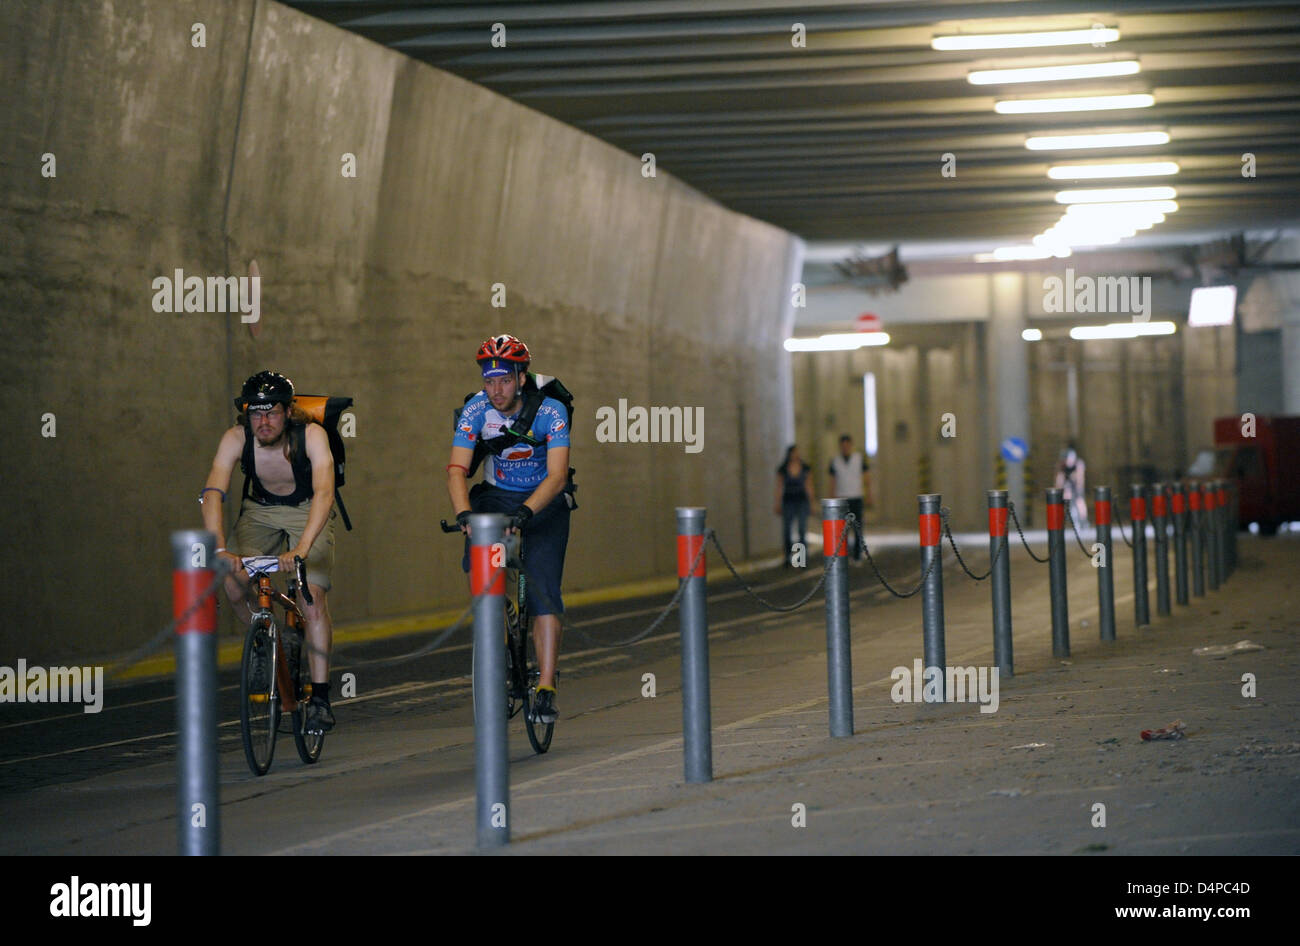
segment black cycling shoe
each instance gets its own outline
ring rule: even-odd
[[[558,712],[556,696],[556,691],[552,688],[538,688],[532,707],[532,716],[534,723],[539,721],[545,724],[552,724],[558,719]]]
[[[315,734],[323,734],[333,729],[335,722],[330,706],[322,700],[312,697],[308,704],[304,732]]]

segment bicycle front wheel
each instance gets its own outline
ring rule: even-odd
[[[255,619],[250,626],[245,639],[241,667],[240,695],[241,699],[241,735],[247,762],[255,775],[262,776],[268,771],[273,757],[279,719],[279,697],[276,687],[275,661],[276,657],[276,639],[273,625],[264,619]]]
[[[301,640],[302,630],[298,628],[290,632],[299,635],[298,647],[296,649],[297,665],[291,669],[291,675],[294,681],[298,706],[293,715],[293,732],[296,748],[302,762],[309,765],[318,761],[323,747],[324,733],[309,733],[305,731],[306,713],[311,691],[308,649]]]

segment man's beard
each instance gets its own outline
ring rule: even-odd
[[[287,432],[287,426],[271,439],[265,441],[259,433],[254,429],[254,436],[257,441],[258,445],[265,447],[272,447],[281,443],[284,439]]]

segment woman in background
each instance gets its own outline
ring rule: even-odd
[[[774,512],[782,516],[782,544],[787,548],[783,567],[792,567],[792,553],[794,542],[804,545],[806,557],[806,535],[807,521],[816,498],[813,490],[810,466],[803,461],[796,445],[790,445],[777,472]],[[798,530],[792,539],[792,526],[797,523]]]

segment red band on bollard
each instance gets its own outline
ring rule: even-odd
[[[1153,498],[1153,506],[1152,513],[1153,517],[1165,517],[1167,512],[1165,497],[1162,495],[1155,495]]]
[[[1218,503],[1219,507],[1226,507],[1228,501],[1227,496],[1227,490],[1220,488],[1217,492]]]
[[[919,514],[919,521],[920,543],[922,547],[932,547],[940,544],[941,529],[940,516],[934,513],[928,514]]]
[[[1144,521],[1146,517],[1146,508],[1144,499],[1140,497],[1135,497],[1130,499],[1130,519],[1136,521]]]
[[[695,571],[688,574],[691,564],[702,547],[704,540],[704,535],[677,535],[678,576],[680,580],[689,577],[698,577],[702,578],[706,576],[706,561],[707,555],[700,555],[700,559]]]
[[[1097,525],[1111,525],[1111,500],[1095,500],[1094,516]]]
[[[211,585],[215,573],[208,569],[197,570],[173,570],[173,619],[178,618],[191,608],[200,595]],[[217,618],[216,594],[210,594],[207,598],[186,621],[177,626],[176,633],[212,633],[216,630]]]
[[[1046,505],[1047,515],[1047,527],[1049,531],[1054,530],[1058,531],[1063,530],[1064,520],[1064,507],[1062,503],[1050,503]]]
[[[1008,509],[1005,507],[992,507],[988,509],[989,531],[990,538],[1001,537],[1005,537],[1007,533],[1007,527]]]
[[[1184,513],[1184,498],[1181,492],[1175,492],[1172,497],[1172,512],[1177,515]]]
[[[1191,511],[1200,511],[1201,507],[1201,497],[1199,491],[1192,491],[1189,495],[1189,503]]]
[[[823,519],[823,535],[824,553],[826,557],[847,557],[847,543],[842,547],[838,547],[847,523],[842,519]]]
[[[503,546],[485,545],[475,545],[470,548],[471,580],[471,593],[476,596],[485,593],[492,595],[505,595],[505,551]],[[493,549],[499,549],[500,557],[497,565],[493,564]],[[488,584],[495,571],[497,579]]]

